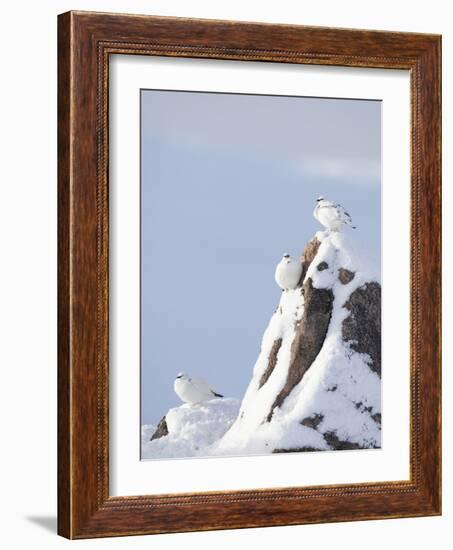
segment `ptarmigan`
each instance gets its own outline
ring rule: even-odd
[[[275,280],[282,290],[294,289],[298,285],[302,271],[302,263],[291,258],[290,254],[285,253],[276,268],[275,275]]]
[[[174,388],[175,392],[181,400],[187,403],[193,404],[212,399],[216,397],[220,399],[223,395],[216,393],[204,380],[200,379],[192,378],[183,373],[179,373],[174,382]]]
[[[314,217],[326,228],[331,231],[339,231],[343,226],[348,225],[355,229],[356,227],[352,225],[352,220],[350,214],[340,205],[332,202],[320,196],[317,200],[317,204],[313,213]]]

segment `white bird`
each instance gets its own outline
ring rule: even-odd
[[[275,279],[278,285],[284,290],[293,289],[297,287],[302,273],[302,266],[301,262],[294,260],[288,253],[284,253],[282,260],[277,265],[275,273]]]
[[[331,231],[340,231],[341,227],[345,225],[350,225],[354,230],[356,227],[352,225],[352,220],[349,214],[341,205],[331,202],[323,197],[319,197],[313,213],[314,217],[326,228]]]
[[[215,398],[220,398],[224,396],[217,393],[203,380],[190,377],[183,373],[179,373],[174,382],[174,388],[175,392],[181,400],[187,403],[194,404]]]

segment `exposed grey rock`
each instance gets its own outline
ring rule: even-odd
[[[319,449],[312,447],[308,446],[305,446],[301,447],[284,449],[286,448],[277,448],[272,450],[272,453],[277,454],[281,453],[302,452],[316,452],[324,449]]]
[[[330,321],[334,296],[331,289],[320,289],[313,287],[312,281],[309,277],[303,286],[304,300],[304,312],[302,318],[296,325],[296,334],[291,346],[291,356],[286,383],[275,399],[266,420],[271,420],[274,409],[280,406],[292,390],[300,381],[317,356],[324,342]]]
[[[371,414],[372,410],[372,407],[370,406],[366,406],[360,401],[361,402],[356,402],[355,405],[356,409],[360,410],[362,412],[367,412],[367,413]]]
[[[355,276],[355,273],[343,268],[339,268],[339,275],[338,277],[340,281],[344,286],[353,280]]]
[[[343,321],[342,328],[342,336],[345,341],[349,342],[350,348],[359,353],[367,354],[370,358],[369,366],[371,370],[381,376],[381,287],[379,283],[375,282],[370,282],[358,288],[352,293],[347,301],[343,306],[350,311],[350,315]]]
[[[328,269],[329,266],[328,266],[327,262],[323,261],[318,264],[317,269],[319,271],[323,271],[327,269]]]
[[[159,422],[157,427],[150,439],[150,441],[169,435],[168,428],[166,421],[166,417],[164,416]]]
[[[315,236],[306,246],[301,256],[300,260],[302,264],[302,272],[301,277],[299,282],[299,286],[302,286],[309,266],[315,257],[318,251],[319,247],[321,243]]]
[[[259,384],[259,389],[266,383],[273,371],[277,362],[278,354],[282,344],[282,338],[277,338],[279,339],[275,340],[271,349],[268,360],[268,365],[266,369],[262,375]]]
[[[301,424],[305,426],[313,429],[317,429],[317,428],[324,418],[324,415],[320,414],[315,414],[311,416],[304,418],[301,422]]]
[[[340,440],[335,432],[331,431],[324,434],[324,438],[331,450],[355,450],[369,448],[371,447],[364,447],[355,442],[348,441],[344,440]],[[278,448],[271,451],[274,453],[305,452],[315,452],[324,451],[330,449],[322,449],[306,446],[302,447],[288,448]]]
[[[324,438],[331,448],[335,450],[352,450],[365,448],[354,442],[340,440],[335,432],[327,432],[324,434]]]

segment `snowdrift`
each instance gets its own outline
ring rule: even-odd
[[[210,446],[222,437],[231,426],[237,416],[240,404],[239,400],[232,398],[217,398],[197,404],[186,404],[170,409],[162,420],[157,428],[147,426],[142,428],[142,459],[193,457],[206,455]]]

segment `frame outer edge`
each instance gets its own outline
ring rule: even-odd
[[[417,146],[413,156],[417,166],[415,203],[416,219],[415,238],[420,247],[412,276],[416,279],[414,300],[417,304],[412,313],[416,320],[414,348],[418,365],[416,370],[417,384],[416,397],[420,411],[417,416],[421,425],[417,427],[417,453],[415,459],[417,486],[430,511],[430,515],[441,515],[441,496],[442,492],[441,467],[442,452],[441,445],[441,253],[441,73],[441,37],[437,36],[420,57],[416,68],[417,94],[415,134]]]
[[[438,199],[438,225],[436,238],[438,245],[438,263],[437,284],[436,293],[438,333],[437,348],[437,360],[436,365],[438,370],[437,375],[438,391],[437,416],[437,443],[436,447],[437,457],[437,486],[435,486],[435,493],[434,506],[438,514],[442,516],[442,36],[439,35],[436,42],[435,63],[435,69],[437,72],[434,79],[438,109],[436,119],[434,123],[434,130],[436,134],[436,149],[434,161],[434,168],[436,172],[436,183]]]
[[[61,356],[61,419],[62,441],[61,462],[67,473],[62,472],[62,521],[65,525],[62,534],[68,538],[79,538],[98,510],[104,498],[100,491],[103,476],[100,466],[104,450],[99,444],[97,427],[104,397],[98,391],[99,380],[98,367],[102,334],[99,330],[99,317],[107,295],[100,297],[99,278],[100,273],[98,204],[99,198],[98,171],[100,163],[99,152],[99,134],[96,97],[97,73],[96,38],[90,23],[83,20],[72,11],[61,16],[61,37],[63,45],[61,85],[67,88],[61,91],[62,118],[59,122],[61,126],[61,155],[62,172],[60,180],[63,208],[60,215],[63,239],[66,244],[63,253],[62,284],[62,303],[66,316],[62,320],[60,333],[68,348],[67,354]]]
[[[432,182],[431,190],[432,200],[432,205],[429,211],[432,232],[431,261],[427,262],[431,269],[432,285],[432,294],[431,298],[433,334],[433,350],[432,359],[429,364],[433,371],[431,375],[431,382],[428,386],[429,395],[426,400],[432,403],[434,418],[434,428],[430,445],[426,444],[426,448],[432,455],[427,462],[430,466],[428,477],[429,490],[434,513],[438,515],[442,515],[442,440],[441,433],[442,411],[442,383],[441,360],[442,338],[441,326],[442,282],[442,255],[441,230],[442,224],[441,153],[441,86],[441,37],[439,37],[429,53],[426,70],[431,78],[426,90],[431,92],[431,99],[427,92],[425,113],[428,113],[428,104],[432,110],[430,116],[426,115],[427,134],[424,145],[424,150],[428,152],[429,164],[426,168],[428,177]],[[425,423],[429,422],[430,414],[424,414]],[[425,425],[425,429],[429,434],[429,426]]]
[[[70,350],[71,346],[70,329],[70,204],[71,124],[71,32],[72,20],[70,12],[58,16],[58,171],[58,335],[58,461],[58,515],[57,533],[69,539],[72,534],[72,524],[71,520],[72,510],[71,496],[72,492],[71,473],[71,417]]]
[[[438,361],[439,396],[438,415],[438,430],[439,434],[438,439],[439,466],[438,495],[438,510],[440,515],[442,515],[442,500],[443,496],[442,487],[443,466],[442,455],[442,362],[442,349],[443,345],[442,338],[442,107],[442,35],[440,35],[437,42],[438,64],[437,62],[438,78],[438,90],[437,94],[439,105],[439,114],[437,152],[437,164],[439,172],[439,214],[440,218],[439,223],[439,246],[440,250],[439,271],[439,296],[438,294],[439,306],[438,318],[439,326],[439,348],[438,352],[439,356]]]

